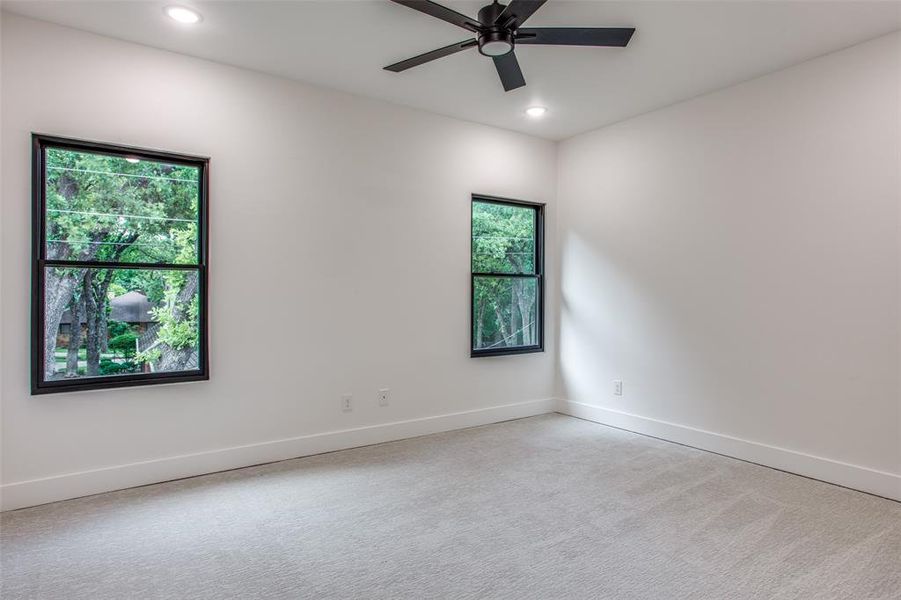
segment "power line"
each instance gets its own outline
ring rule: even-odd
[[[198,183],[197,180],[161,176],[145,175],[123,173],[109,172],[86,169],[79,169],[67,167],[48,166],[47,169],[52,170],[96,174],[103,175],[128,177],[146,179],[153,179],[194,183]]]
[[[133,242],[108,242],[84,240],[68,240],[52,239],[46,241],[49,243],[63,243],[71,245],[79,244],[94,245],[134,246],[159,246],[165,244],[171,244],[173,240],[168,240],[164,242],[153,243],[147,242],[143,243]]]
[[[534,323],[534,320],[520,329],[503,338],[497,342],[489,346],[482,348],[483,349],[490,349],[495,347],[502,343],[504,343],[518,334],[522,332],[527,328],[531,327]]]

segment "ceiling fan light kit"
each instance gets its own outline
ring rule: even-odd
[[[513,0],[507,5],[500,4],[497,0],[479,10],[478,19],[473,19],[429,0],[391,0],[395,2],[473,32],[477,37],[443,47],[385,67],[388,71],[399,72],[476,46],[481,54],[492,58],[505,92],[525,86],[525,80],[514,51],[516,44],[625,47],[634,33],[634,28],[525,28],[521,25],[548,0]]]
[[[514,46],[514,39],[511,33],[504,31],[491,31],[481,35],[478,39],[479,52],[485,56],[493,57],[505,55],[513,50]]]

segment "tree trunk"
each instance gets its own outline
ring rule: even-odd
[[[108,318],[108,312],[105,307],[105,305],[101,305],[103,306],[99,312],[98,316],[99,320],[98,326],[100,345],[100,353],[109,353]]]
[[[83,295],[85,299],[87,376],[95,376],[100,374],[99,368],[101,353],[108,349],[107,330],[107,294],[115,273],[115,269],[90,270],[85,274]],[[120,243],[115,253],[111,256],[111,260],[115,261],[119,260],[126,249],[138,238],[137,234],[119,237]]]
[[[50,268],[45,271],[44,334],[44,380],[51,380],[56,372],[56,364],[55,353],[58,333],[62,316],[72,299],[74,292],[84,275],[84,269],[76,269],[66,270]]]
[[[531,309],[533,303],[527,301],[526,296],[524,292],[525,286],[524,280],[518,280],[519,292],[517,295],[517,307],[520,314],[522,325],[522,340],[523,345],[531,345],[535,342],[532,333],[534,325],[532,318]]]
[[[160,344],[161,353],[157,368],[157,372],[177,371],[186,370],[195,357],[198,357],[199,348],[194,347],[174,348],[165,343]],[[197,273],[191,273],[186,278],[182,288],[179,292],[172,314],[176,321],[184,321],[188,316],[186,311],[198,289],[198,278]]]
[[[99,319],[97,318],[98,308],[97,302],[94,293],[94,277],[95,271],[91,270],[85,274],[82,294],[85,302],[86,328],[86,357],[87,361],[86,376],[99,376],[100,349],[99,338]]]
[[[71,306],[72,324],[70,330],[70,334],[67,353],[66,370],[66,378],[78,377],[77,369],[78,367],[78,352],[81,344],[82,332],[81,322],[84,314],[82,297],[74,297]]]
[[[517,285],[519,281],[518,279],[512,282],[511,287],[510,325],[510,336],[506,344],[508,346],[513,346],[518,345],[516,339],[518,330],[516,305],[518,301]]]
[[[531,318],[531,304],[526,302],[525,289],[525,279],[515,279],[511,286],[513,293],[511,308],[511,316],[518,311],[520,319],[521,339],[521,345],[529,346],[533,344],[533,337],[532,333],[533,325]],[[508,258],[515,268],[517,273],[525,272],[523,266],[522,261],[514,254],[507,254]],[[517,328],[511,328],[511,331],[516,332]],[[515,338],[510,344],[516,344]]]
[[[485,297],[481,296],[478,302],[476,325],[476,333],[475,348],[482,348],[483,325],[486,301]]]
[[[103,278],[94,286],[95,290],[95,303],[98,307],[98,311],[96,316],[99,342],[100,346],[99,350],[101,353],[108,352],[108,320],[107,299],[109,288],[115,273],[114,269],[107,269],[104,273]],[[116,261],[122,253],[120,253],[115,256]]]
[[[494,309],[497,323],[504,345],[509,345],[508,341],[508,337],[506,325],[506,321],[502,312],[499,306],[495,302]]]
[[[44,366],[44,380],[51,380],[56,372],[56,361],[55,356],[57,337],[62,316],[72,299],[73,294],[83,275],[84,269],[68,270],[49,268],[44,272],[44,337],[43,344]],[[46,258],[51,259],[67,258],[70,253],[70,246],[65,243],[48,243],[46,247]],[[76,182],[66,175],[62,175],[58,185],[58,192],[70,201],[77,193]],[[95,252],[96,245],[88,244],[80,259],[89,260]]]
[[[108,320],[107,299],[108,292],[115,273],[114,269],[109,269],[104,272],[103,278],[100,282],[96,295],[96,301],[99,307],[98,318],[98,329],[100,344],[100,352],[109,352]],[[116,249],[111,258],[112,262],[120,260],[122,256],[139,237],[139,233],[132,233],[118,236]]]
[[[75,291],[85,276],[86,269],[75,268],[71,269],[55,268],[47,268],[45,272],[44,288],[45,292],[44,313],[44,380],[52,379],[56,371],[55,353],[57,337],[62,316],[71,301]],[[47,243],[47,259],[61,259],[69,257],[69,245],[64,243]],[[85,249],[77,256],[78,260],[87,261],[93,259],[99,247],[95,244],[87,244]],[[92,237],[92,241],[100,241],[104,236],[106,232],[97,232]]]

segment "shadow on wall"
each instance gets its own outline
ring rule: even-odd
[[[621,325],[627,320],[620,307],[626,306],[636,313],[644,303],[642,291],[630,277],[627,271],[608,254],[598,252],[577,233],[568,232],[561,241],[561,283],[559,341],[561,395],[564,399],[598,405],[611,405],[612,389],[606,382],[624,378],[625,365],[631,362],[626,355],[634,357],[640,354],[640,350],[635,344],[635,337],[629,336]],[[643,315],[633,313],[633,318],[642,319]]]
[[[723,360],[711,360],[709,346],[714,342],[697,320],[705,315],[687,294],[679,294],[678,272],[662,282],[653,265],[641,263],[640,258],[623,256],[601,241],[589,243],[580,233],[567,232],[561,242],[561,301],[559,331],[560,373],[560,394],[563,399],[658,417],[655,405],[662,401],[675,408],[690,394],[696,404],[700,394],[721,394],[728,384],[727,377],[742,377],[736,371],[736,364],[729,366],[728,347],[718,354]],[[624,381],[624,397],[617,397],[614,393],[613,380]],[[654,382],[642,381],[649,373],[654,373]],[[666,390],[666,398],[655,398],[662,390]]]

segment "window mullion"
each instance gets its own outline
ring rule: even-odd
[[[499,277],[522,278],[536,278],[541,276],[537,273],[506,273],[484,272],[473,272],[472,275],[479,277]]]

